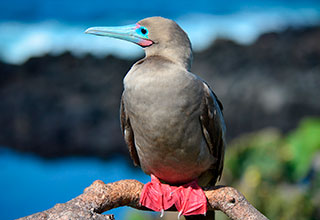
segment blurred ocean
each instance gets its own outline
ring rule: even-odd
[[[76,55],[82,56],[87,53],[91,53],[97,56],[104,56],[108,54],[113,54],[124,58],[140,56],[142,51],[138,46],[125,42],[120,42],[114,39],[85,35],[84,30],[91,26],[105,25],[104,26],[122,25],[134,23],[143,18],[150,16],[163,16],[176,20],[189,35],[195,50],[202,50],[212,43],[218,37],[229,38],[241,43],[248,44],[255,40],[261,33],[280,30],[292,26],[303,26],[319,24],[320,20],[320,0],[294,0],[270,1],[266,0],[256,1],[247,0],[243,1],[211,1],[207,0],[189,1],[168,1],[170,0],[149,2],[129,1],[109,1],[97,0],[89,1],[81,0],[77,1],[65,0],[33,0],[27,1],[17,0],[1,1],[0,8],[3,9],[0,15],[0,59],[8,63],[21,64],[32,56],[40,56],[47,53],[59,54],[67,50]]]
[[[257,1],[247,0],[239,1],[231,0],[227,1],[209,0],[185,1],[181,0],[141,1],[133,1],[129,0],[119,1],[93,0],[89,1],[83,0],[74,1],[68,0],[11,0],[9,1],[0,1],[0,60],[14,64],[21,64],[31,57],[47,54],[58,54],[69,51],[78,56],[83,56],[89,52],[99,57],[111,54],[125,58],[133,58],[142,54],[142,50],[138,46],[125,42],[120,42],[114,39],[85,35],[84,30],[91,26],[103,26],[124,25],[134,23],[143,18],[151,16],[162,16],[176,20],[189,35],[195,51],[204,49],[217,38],[228,38],[243,44],[248,44],[252,42],[261,34],[265,32],[282,30],[289,27],[296,27],[320,24],[320,0],[263,0]],[[132,169],[130,164],[123,158],[119,157],[106,161],[93,158],[70,158],[47,160],[28,154],[22,154],[0,147],[0,219],[4,220],[20,217],[50,208],[55,204],[66,202],[79,194],[97,178],[107,182],[131,178],[146,182],[150,178],[137,169]],[[111,211],[120,219],[125,219],[126,208]]]
[[[62,159],[46,160],[30,154],[21,154],[5,148],[0,148],[0,175],[1,179],[0,184],[0,220],[6,220],[15,219],[48,209],[52,207],[57,203],[64,203],[81,194],[83,190],[95,181],[99,179],[107,183],[125,179],[135,179],[145,183],[151,179],[139,169],[134,169],[132,165],[124,158],[119,156],[106,161],[101,160],[94,158],[66,158]],[[114,214],[119,219],[124,219],[129,208],[124,207],[118,208],[106,213]]]

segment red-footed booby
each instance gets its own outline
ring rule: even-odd
[[[139,44],[145,51],[145,57],[134,64],[123,80],[124,90],[122,95],[120,112],[121,116],[121,125],[124,137],[134,164],[140,166],[145,173],[151,175],[151,182],[145,184],[140,201],[142,205],[156,211],[163,211],[175,205],[180,215],[205,215],[207,210],[207,203],[205,195],[200,186],[214,185],[221,176],[223,167],[225,144],[225,126],[221,104],[217,97],[207,84],[197,76],[190,72],[192,57],[191,43],[187,35],[174,21],[160,17],[151,17],[142,20],[133,25],[118,27],[95,27],[87,29],[85,33],[122,39]]]

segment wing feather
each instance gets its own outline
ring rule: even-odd
[[[124,138],[129,150],[129,152],[135,166],[140,166],[140,163],[136,148],[135,146],[134,135],[130,122],[130,120],[126,113],[125,106],[123,100],[123,94],[121,98],[120,113],[121,127]]]
[[[226,128],[223,116],[222,110],[223,108],[221,103],[217,97],[207,84],[203,81],[204,90],[204,94],[202,104],[202,110],[200,118],[200,122],[202,127],[203,134],[210,151],[215,161],[210,169],[211,173],[213,174],[213,178],[211,182],[213,184],[215,184],[217,180],[221,178],[223,168],[224,158],[224,153],[226,144],[225,137]]]

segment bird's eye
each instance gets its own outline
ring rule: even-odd
[[[141,31],[141,33],[145,35],[147,32],[148,31],[144,28],[142,28]]]

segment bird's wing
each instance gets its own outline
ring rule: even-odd
[[[203,81],[204,91],[204,95],[202,103],[202,110],[200,118],[203,134],[204,136],[210,151],[215,160],[210,170],[213,175],[213,179],[212,179],[211,183],[215,184],[216,180],[221,178],[222,170],[223,170],[224,156],[225,147],[226,143],[225,138],[225,124],[222,112],[223,107],[221,103],[217,97],[207,84]]]
[[[135,146],[134,135],[130,122],[129,118],[126,113],[125,106],[123,100],[123,96],[122,94],[120,109],[120,113],[121,127],[124,138],[127,145],[129,149],[129,152],[135,166],[140,166],[140,163],[136,148]]]

